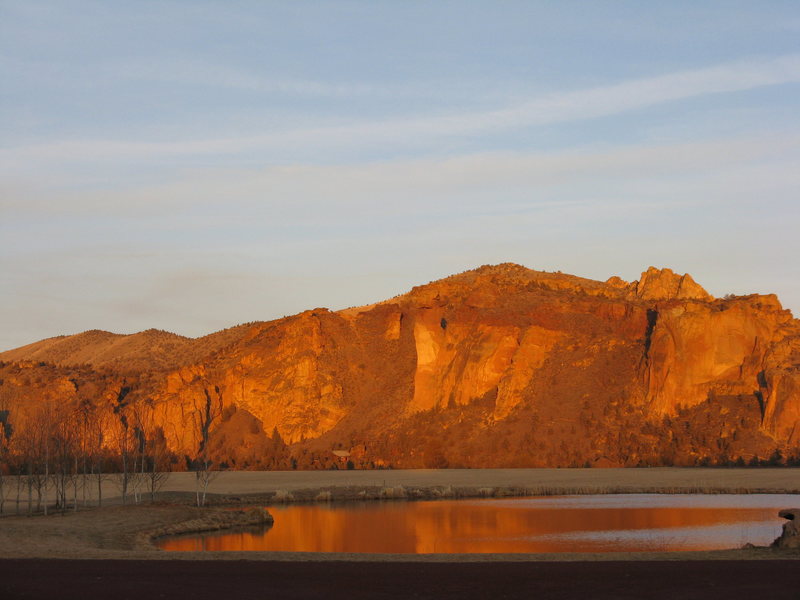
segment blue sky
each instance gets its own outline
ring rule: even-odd
[[[713,294],[777,292],[786,307],[800,311],[800,42],[800,8],[796,2],[202,2],[45,2],[0,0],[0,350],[93,327],[126,333],[154,327],[196,336],[244,321],[272,319],[322,305],[335,309],[382,300],[424,282],[480,265],[507,261],[599,279],[617,275],[632,281],[651,264],[690,273]]]

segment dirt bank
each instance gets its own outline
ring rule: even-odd
[[[195,532],[212,531],[237,527],[265,524],[273,519],[264,509],[223,510],[217,509],[202,509],[185,506],[139,505],[135,506],[113,506],[84,510],[74,513],[43,515],[31,517],[4,517],[0,523],[0,558],[123,558],[146,557],[158,554],[151,541],[162,536]]]

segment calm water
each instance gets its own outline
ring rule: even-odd
[[[168,551],[283,551],[379,553],[525,553],[706,550],[734,548],[749,543],[766,546],[779,535],[784,520],[776,516],[779,509],[800,506],[800,497],[793,495],[666,495],[627,494],[617,495],[542,497],[526,498],[413,502],[377,502],[335,505],[304,505],[269,508],[275,519],[273,527],[256,531],[203,535],[162,540],[159,546]]]

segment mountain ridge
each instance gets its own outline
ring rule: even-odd
[[[65,347],[73,345],[92,346],[115,346],[112,342],[124,342],[116,345],[121,351],[125,349],[125,342],[140,339],[147,343],[153,344],[158,342],[157,337],[178,341],[187,346],[216,338],[235,339],[234,331],[244,332],[246,328],[282,321],[297,315],[266,321],[258,321],[236,325],[196,337],[184,336],[170,331],[152,328],[129,334],[123,334],[95,329],[73,334],[53,336],[1,352],[0,361],[39,360],[62,366],[84,364],[100,367],[118,363],[125,355],[106,357],[101,347],[93,352],[72,353]],[[423,295],[431,288],[445,283],[468,284],[480,276],[499,277],[514,275],[521,279],[538,282],[553,289],[569,289],[569,284],[574,284],[574,289],[597,291],[602,290],[611,295],[612,290],[622,290],[628,294],[641,295],[642,284],[637,280],[629,283],[614,275],[604,282],[559,272],[536,271],[515,263],[500,263],[495,265],[486,265],[416,286],[407,292],[389,299],[361,306],[351,307],[335,311],[322,307],[309,310],[334,312],[343,314],[359,312],[415,295]],[[660,269],[651,266],[641,276],[651,278],[663,275],[679,282],[688,278],[689,283],[700,290],[702,297],[714,299],[687,274],[680,276],[668,268]],[[657,299],[651,290],[652,284],[646,289],[647,299]],[[168,368],[178,366],[178,364],[169,364],[158,368]],[[139,363],[144,357],[136,355],[136,359]],[[673,282],[673,287],[681,285]],[[307,310],[296,314],[304,314]]]
[[[192,419],[213,405],[216,460],[240,468],[274,467],[325,468],[336,465],[331,449],[350,449],[355,466],[556,466],[720,463],[800,455],[800,325],[772,294],[714,298],[688,275],[651,267],[632,283],[615,277],[600,281],[505,264],[484,266],[411,288],[407,293],[373,304],[334,311],[319,307],[277,320],[244,324],[194,339],[154,330],[123,336],[95,331],[39,342],[0,354],[0,405],[21,428],[32,413],[31,398],[73,403],[84,401],[110,414],[111,423],[128,411],[147,410],[172,453],[191,459],[203,445]],[[270,448],[267,459],[252,448]]]

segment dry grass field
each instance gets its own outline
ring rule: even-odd
[[[533,493],[607,493],[611,492],[702,493],[800,493],[800,468],[656,468],[618,469],[475,469],[319,471],[221,472],[209,487],[209,493],[228,495],[261,494],[284,490],[290,492],[305,489],[316,489],[330,487],[385,487],[427,488],[435,486],[449,486],[457,488],[523,488]],[[171,476],[162,491],[189,492],[196,486],[192,473],[176,473]]]
[[[333,499],[357,499],[359,491],[367,490],[368,497],[391,498],[439,497],[428,493],[435,489],[446,489],[448,497],[618,493],[800,493],[800,468],[655,468],[635,469],[475,469],[294,471],[223,471],[214,474],[208,488],[209,503],[214,504],[252,500],[258,502],[304,500],[316,498],[321,490],[330,491]],[[189,472],[170,473],[157,496],[163,501],[186,501],[197,489],[196,476]],[[80,505],[97,505],[97,491],[95,479],[87,482],[85,494],[80,484],[76,493],[68,485],[68,503],[76,494]],[[120,488],[113,475],[102,481],[103,505],[121,504]],[[6,478],[4,515],[13,514],[17,511],[14,478]],[[145,482],[138,486],[142,504],[150,501]],[[20,497],[20,511],[26,513],[26,492],[23,488]],[[135,503],[130,489],[127,503]],[[54,501],[51,489],[50,502]]]
[[[315,500],[322,493],[334,500],[385,498],[416,498],[625,493],[800,493],[800,468],[664,468],[635,469],[473,469],[290,471],[225,471],[214,473],[207,490],[209,504],[237,504],[249,501],[260,503]],[[169,473],[156,497],[163,502],[188,503],[199,487],[194,472]],[[27,493],[24,488],[20,491],[18,508],[14,478],[6,478],[4,515],[27,512]],[[69,505],[76,496],[80,507],[97,506],[97,483],[91,478],[84,489],[79,483],[77,491],[69,484],[67,498]],[[102,481],[102,505],[122,504],[119,483],[113,475]],[[150,499],[146,481],[138,485],[138,500],[129,487],[126,504],[148,503]],[[52,488],[49,495],[50,505],[54,502]]]

